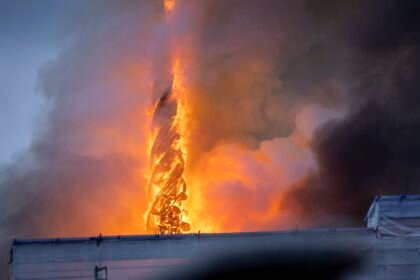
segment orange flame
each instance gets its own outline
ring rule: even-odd
[[[181,156],[172,158],[168,168],[173,168],[181,164],[183,169],[180,175],[185,186],[182,204],[176,200],[173,205],[179,207],[181,219],[177,222],[189,225],[191,219],[191,230],[205,232],[277,229],[294,223],[282,206],[286,188],[299,177],[299,169],[310,169],[304,163],[309,161],[308,148],[298,134],[288,137],[263,141],[258,149],[252,150],[229,143],[218,142],[210,149],[204,150],[195,143],[208,136],[198,133],[196,123],[219,112],[205,110],[208,104],[214,111],[216,106],[212,107],[210,101],[192,92],[196,90],[187,79],[190,68],[193,63],[194,52],[189,49],[191,45],[186,46],[182,43],[192,41],[181,38],[169,38],[170,52],[168,56],[171,70],[171,83],[168,101],[176,105],[176,112],[170,116],[170,127],[179,137],[175,141],[167,142],[167,148],[181,153]],[[270,72],[270,62],[261,57],[243,57],[241,61],[244,67],[228,74],[227,82],[221,79],[216,88],[223,92],[228,89],[233,90],[239,94],[255,87],[255,72]],[[146,220],[152,221],[156,227],[162,222],[154,208],[163,188],[161,183],[156,183],[151,189],[149,209],[146,213]],[[236,110],[225,113],[222,121],[206,123],[212,124],[222,131],[229,129],[247,121],[255,121],[252,115],[247,119],[236,120]],[[174,20],[175,0],[164,0],[167,24]],[[147,152],[152,155],[154,144],[159,137],[159,128],[154,127],[149,133]],[[165,155],[160,154],[151,157],[151,169],[148,177],[151,182],[154,170]],[[238,110],[250,107],[252,110],[259,99],[242,100]],[[161,233],[178,233],[188,231],[174,226],[173,230],[157,231]],[[162,173],[159,178],[162,183],[171,179],[171,173]],[[149,118],[156,113],[157,106],[153,106]],[[274,152],[280,152],[282,156],[276,156]],[[188,217],[184,207],[189,210]],[[246,70],[250,68],[254,71]],[[240,116],[244,116],[243,111]]]
[[[181,79],[182,75],[180,65],[180,61],[177,56],[173,64],[172,83],[171,87],[159,100],[155,108],[154,114],[163,118],[154,129],[152,133],[153,144],[150,150],[150,166],[149,193],[151,193],[151,201],[146,216],[146,225],[149,232],[165,234],[172,233],[181,233],[190,230],[190,225],[186,221],[186,212],[182,205],[183,201],[187,199],[187,186],[183,174],[185,169],[186,157],[186,147],[184,139],[184,133],[186,129],[185,89]],[[161,110],[166,110],[164,115],[160,114]],[[175,105],[175,114],[172,110]]]
[[[186,212],[182,205],[183,201],[187,199],[187,185],[184,177],[184,173],[186,161],[186,146],[185,142],[186,120],[186,89],[184,84],[181,63],[181,59],[179,54],[176,49],[173,53],[171,61],[172,69],[172,80],[171,85],[167,92],[163,93],[155,106],[153,115],[163,118],[154,129],[148,142],[153,144],[149,145],[150,159],[149,189],[150,201],[149,209],[146,214],[146,226],[148,231],[152,233],[170,234],[171,233],[181,233],[190,230],[190,225],[186,221]],[[174,8],[175,1],[164,1],[165,7],[167,12]],[[160,114],[161,110],[165,110],[165,114]]]
[[[164,7],[166,12],[170,12],[174,9],[175,5],[175,0],[164,0]]]

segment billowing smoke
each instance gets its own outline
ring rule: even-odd
[[[39,76],[39,87],[46,100],[46,116],[36,131],[35,140],[30,149],[15,159],[13,163],[0,169],[0,201],[1,271],[6,274],[8,250],[13,238],[33,238],[61,236],[89,236],[101,234],[119,234],[144,232],[145,225],[142,216],[146,209],[145,186],[146,180],[145,175],[146,157],[144,153],[146,124],[145,113],[150,101],[152,55],[155,33],[162,13],[161,6],[153,1],[119,3],[115,2],[104,3],[92,1],[70,16],[68,24],[62,27],[59,43],[62,47],[60,55],[41,69]]]
[[[0,230],[4,263],[11,238],[143,233],[145,229],[143,215],[147,207],[145,192],[147,161],[148,108],[160,95],[152,92],[168,72],[159,54],[167,53],[166,32],[184,34],[176,43],[188,45],[189,58],[185,65],[191,105],[189,147],[186,177],[190,192],[189,207],[193,230],[254,230],[323,225],[359,225],[370,201],[377,194],[417,192],[418,170],[420,163],[419,132],[420,118],[418,90],[419,51],[418,1],[317,1],[237,0],[177,1],[177,10],[197,14],[192,24],[183,15],[175,26],[165,27],[162,2],[151,0],[86,4],[81,14],[67,26],[61,39],[62,50],[59,57],[44,67],[40,74],[40,87],[50,107],[30,149],[11,164],[0,168]],[[194,30],[190,37],[183,32],[190,23]]]
[[[313,151],[317,160],[318,170],[297,183],[287,193],[288,201],[282,207],[297,211],[306,224],[316,225],[320,223],[331,226],[340,223],[346,225],[362,225],[366,210],[375,195],[419,193],[420,189],[419,183],[420,151],[420,129],[419,84],[417,76],[420,72],[420,39],[418,15],[420,5],[419,1],[357,1],[350,3],[336,3],[332,1],[313,1],[310,7],[312,13],[327,39],[335,49],[346,51],[348,56],[345,66],[349,68],[344,80],[349,87],[348,100],[350,111],[344,119],[328,123],[317,132],[312,144]],[[339,22],[335,26],[328,22]]]

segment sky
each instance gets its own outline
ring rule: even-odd
[[[40,6],[40,1],[31,0],[25,1],[12,1],[0,0],[0,137],[1,141],[0,150],[0,164],[8,162],[14,157],[28,148],[44,112],[48,107],[38,87],[38,74],[43,65],[55,59],[58,54],[57,36],[59,28],[62,24],[63,13],[78,6],[80,1],[44,0]]]

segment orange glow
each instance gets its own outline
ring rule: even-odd
[[[180,147],[184,154],[184,158],[187,163],[188,149],[187,145],[188,137],[188,117],[189,113],[188,104],[188,92],[187,94],[188,89],[183,79],[184,77],[183,70],[181,65],[181,61],[179,55],[176,55],[173,61],[173,68],[172,72],[173,80],[172,88],[173,86],[174,96],[173,96],[177,101],[177,113],[174,121],[174,125],[178,127],[178,130],[182,136],[179,141]]]
[[[248,123],[264,122],[248,112],[256,112],[265,100],[259,91],[272,91],[267,74],[271,72],[271,60],[267,60],[263,55],[246,54],[238,62],[239,66],[233,72],[223,72],[218,69],[209,69],[218,74],[211,77],[217,81],[211,83],[210,88],[226,95],[224,100],[217,99],[194,83],[192,76],[201,69],[193,68],[198,65],[190,38],[195,37],[190,33],[186,35],[182,33],[167,37],[168,52],[162,56],[168,59],[164,65],[170,69],[170,84],[168,92],[157,93],[161,99],[147,109],[148,124],[152,126],[147,135],[147,145],[145,154],[150,155],[147,177],[150,183],[147,189],[148,195],[148,209],[144,215],[149,233],[181,233],[189,231],[166,225],[162,226],[164,218],[159,218],[161,209],[164,209],[162,195],[165,190],[165,184],[173,178],[173,171],[178,167],[183,169],[176,176],[185,183],[183,198],[181,202],[172,197],[168,205],[179,207],[179,222],[191,225],[191,232],[222,232],[268,230],[284,228],[293,224],[292,215],[282,208],[287,187],[300,177],[300,169],[307,170],[308,154],[307,140],[297,132],[289,137],[261,141],[260,146],[252,149],[246,145],[241,146],[239,141],[213,143],[213,146],[203,148],[202,143],[214,134],[233,135]],[[160,141],[166,145],[165,151],[173,151],[181,155],[166,162],[166,171],[155,173],[167,156],[164,152],[153,155],[153,146]],[[158,125],[151,124],[158,113],[161,100],[176,107],[176,113],[168,112]],[[164,1],[166,15],[165,24],[170,25],[175,18],[173,12],[175,1]],[[166,124],[176,136],[174,140],[164,140],[159,134]],[[255,74],[262,73],[263,81],[256,81]],[[250,91],[255,92],[251,99]],[[201,120],[207,123],[197,123]],[[166,199],[171,195],[165,195]],[[197,128],[201,129],[199,134]]]
[[[164,5],[165,11],[170,12],[174,9],[175,5],[175,0],[164,0]]]
[[[203,155],[199,163],[195,168],[194,172],[189,173],[189,186],[194,192],[187,203],[191,219],[192,231],[197,232],[230,232],[278,229],[291,222],[287,220],[286,212],[282,211],[280,205],[283,195],[282,185],[287,184],[286,175],[283,170],[270,170],[269,166],[273,164],[265,155],[258,151],[251,151],[236,145],[223,144]]]
[[[68,208],[72,210],[66,219],[58,219],[53,223],[64,227],[50,233],[60,235],[94,235],[100,232],[104,235],[141,234],[148,232],[147,219],[153,208],[154,198],[159,196],[164,184],[174,175],[169,172],[157,172],[156,181],[150,184],[153,174],[165,156],[164,152],[153,154],[153,147],[163,126],[167,125],[175,139],[165,141],[165,151],[177,153],[165,168],[170,171],[181,169],[176,176],[185,180],[186,186],[181,203],[176,203],[182,214],[181,221],[191,225],[191,232],[223,232],[269,230],[294,226],[293,213],[284,198],[289,187],[307,173],[309,143],[307,134],[297,130],[293,136],[283,136],[283,126],[270,127],[281,122],[283,115],[274,98],[283,99],[281,80],[273,90],[271,63],[277,61],[254,51],[242,52],[241,42],[234,35],[223,39],[235,41],[234,48],[225,48],[224,43],[208,49],[200,32],[210,15],[202,11],[197,3],[210,1],[188,1],[163,0],[145,25],[149,27],[136,39],[134,35],[127,43],[106,45],[99,58],[115,47],[121,47],[111,60],[84,78],[93,80],[84,84],[74,90],[76,99],[71,95],[67,98],[72,115],[62,115],[70,133],[57,140],[70,154],[74,153],[90,166],[85,175],[72,174],[69,184],[88,190],[87,195],[79,195],[77,190]],[[158,99],[166,89],[171,91],[167,100],[173,108],[159,116]],[[65,208],[66,197],[60,194],[55,199],[62,200]],[[152,215],[148,219],[155,224],[161,222]],[[310,125],[303,118],[301,126]],[[282,134],[280,138],[263,139]],[[167,232],[179,233],[177,228]],[[79,177],[90,179],[78,182]],[[156,232],[156,228],[149,228],[149,232]],[[161,86],[161,92],[153,91]],[[57,167],[62,173],[60,161]],[[277,94],[263,94],[273,91]],[[77,211],[83,214],[74,216]],[[129,25],[135,29],[143,28]]]
[[[175,47],[172,51],[170,62],[171,68],[171,80],[169,88],[165,92],[161,92],[159,99],[154,107],[153,117],[160,120],[152,124],[153,130],[149,135],[148,144],[148,151],[150,155],[149,186],[148,184],[149,202],[149,206],[145,215],[147,231],[151,233],[169,234],[186,232],[190,230],[190,225],[187,221],[187,213],[183,206],[183,201],[187,199],[187,185],[184,176],[184,172],[187,159],[186,134],[187,123],[186,110],[186,87],[182,77],[184,76],[179,51]],[[169,17],[169,12],[174,8],[175,1],[165,1],[165,8]]]

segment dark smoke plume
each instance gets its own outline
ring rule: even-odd
[[[308,8],[328,40],[334,39],[334,48],[345,49],[350,54],[346,65],[350,70],[346,78],[350,87],[350,112],[342,121],[333,121],[318,130],[313,141],[313,148],[318,164],[318,171],[307,177],[288,191],[289,206],[300,212],[308,224],[327,223],[337,223],[337,219],[327,220],[335,216],[347,225],[361,225],[371,200],[377,195],[418,193],[420,189],[420,83],[418,78],[420,73],[420,24],[419,17],[420,1],[308,1]],[[332,25],[332,21],[340,23]]]

